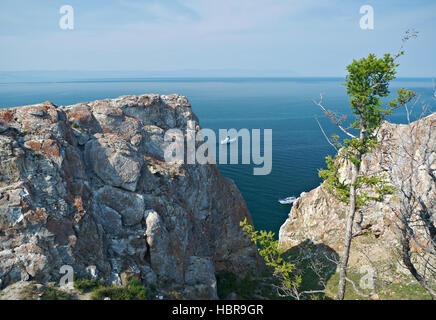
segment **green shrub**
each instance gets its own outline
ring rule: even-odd
[[[75,297],[74,296],[70,294],[53,287],[45,287],[42,289],[42,293],[41,300],[71,300]]]
[[[247,222],[246,218],[239,223],[245,235],[248,236],[250,240],[258,246],[259,255],[264,259],[265,265],[271,268],[274,276],[281,281],[281,287],[287,290],[292,290],[297,289],[300,285],[302,280],[300,275],[294,272],[295,270],[295,265],[289,262],[284,259],[284,250],[278,246],[278,240],[273,239],[275,235],[271,231],[267,232],[263,230],[259,231],[255,231],[253,226]]]
[[[253,279],[248,275],[242,279],[238,279],[236,275],[226,272],[228,273],[221,273],[216,275],[217,281],[217,291],[219,299],[225,299],[231,293],[235,293],[239,297],[243,299],[252,299],[256,289],[260,287],[259,282]]]
[[[80,293],[88,292],[99,288],[104,287],[104,285],[101,281],[89,278],[82,278],[84,279],[75,280],[74,283],[74,287],[79,290],[82,292]]]
[[[127,285],[122,287],[115,286],[115,285],[107,287],[100,287],[96,289],[92,292],[91,297],[94,300],[102,300],[108,296],[111,300],[147,300],[147,288],[141,284],[138,280],[131,279]]]

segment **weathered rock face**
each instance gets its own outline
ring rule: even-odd
[[[63,107],[58,107],[49,102],[41,104],[0,110],[0,283],[3,288],[12,282],[22,280],[48,281],[61,278],[59,270],[62,265],[72,265],[76,277],[84,276],[87,272],[112,282],[119,282],[123,272],[135,272],[148,284],[154,283],[160,288],[179,291],[191,298],[217,298],[215,272],[227,271],[242,275],[255,267],[256,251],[240,230],[239,222],[246,217],[251,221],[245,202],[234,183],[220,175],[216,165],[192,165],[165,162],[163,156],[168,142],[163,141],[165,131],[172,128],[186,130],[188,120],[198,121],[185,97],[177,95],[142,95],[122,97]]]
[[[351,251],[350,266],[358,268],[364,265],[378,267],[381,275],[395,277],[393,270],[401,274],[409,274],[398,262],[399,239],[398,234],[398,217],[401,205],[408,202],[398,188],[402,187],[411,188],[429,208],[436,208],[436,182],[429,172],[436,169],[436,113],[408,125],[400,125],[388,123],[384,123],[379,133],[380,146],[370,154],[365,157],[362,162],[362,168],[373,174],[384,174],[397,190],[396,194],[386,197],[384,201],[376,204],[372,203],[356,214],[354,232],[361,231],[361,235],[354,238]],[[341,254],[345,224],[346,206],[331,195],[324,184],[306,193],[302,194],[294,204],[286,221],[281,227],[279,235],[279,243],[284,248],[293,247],[308,239],[316,243],[323,243]],[[428,243],[428,235],[417,224],[413,226],[417,243],[411,243],[412,250],[419,251]],[[341,168],[341,180],[350,179],[350,165],[344,164]],[[432,210],[430,219],[435,225],[436,217]]]

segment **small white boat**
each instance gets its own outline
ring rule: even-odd
[[[227,144],[234,143],[232,142],[236,141],[236,138],[230,139],[230,137],[228,136],[224,139],[220,141],[222,142],[220,142],[222,145]]]
[[[297,199],[297,198],[293,196],[289,196],[291,197],[288,197],[281,199],[278,200],[280,204],[290,204],[294,203]]]

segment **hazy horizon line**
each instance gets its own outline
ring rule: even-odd
[[[121,70],[114,71],[110,70],[105,71],[99,70],[18,70],[14,71],[6,70],[0,70],[0,76],[12,78],[10,79],[0,79],[0,81],[11,80],[25,80],[20,77],[28,75],[33,77],[42,78],[39,80],[49,80],[44,78],[48,76],[56,76],[65,78],[53,82],[97,80],[135,79],[139,80],[152,79],[234,79],[296,79],[300,78],[335,79],[344,79],[347,74],[339,75],[324,75],[274,74],[253,74],[241,72],[240,74],[231,72],[225,73],[215,73],[211,71],[188,72],[184,71],[143,71]],[[436,75],[431,76],[429,75],[424,76],[410,75],[400,75],[395,79],[435,79]],[[26,82],[38,80],[34,78]],[[13,79],[16,75],[20,78]]]

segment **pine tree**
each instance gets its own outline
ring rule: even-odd
[[[414,92],[406,89],[397,90],[398,97],[384,105],[382,99],[390,94],[389,85],[391,81],[395,79],[396,70],[399,65],[396,61],[403,54],[402,47],[396,55],[386,54],[381,58],[377,58],[374,54],[370,54],[365,58],[354,60],[347,68],[348,73],[345,82],[352,112],[356,116],[356,120],[346,129],[343,124],[346,118],[326,109],[322,104],[322,100],[316,103],[333,123],[347,136],[341,143],[339,135],[335,135],[327,141],[339,151],[334,158],[330,156],[326,156],[327,169],[319,171],[319,176],[325,180],[328,189],[338,200],[347,204],[346,222],[342,254],[340,264],[340,276],[337,297],[338,301],[344,299],[347,276],[347,268],[353,234],[353,226],[355,213],[366,204],[371,201],[381,202],[384,196],[393,193],[394,189],[383,175],[377,176],[370,176],[365,173],[361,165],[363,157],[378,145],[377,132],[385,118],[391,114],[393,110],[403,106],[415,96]],[[345,163],[349,164],[351,169],[350,179],[341,179],[338,168]],[[417,34],[406,32],[403,43]]]

